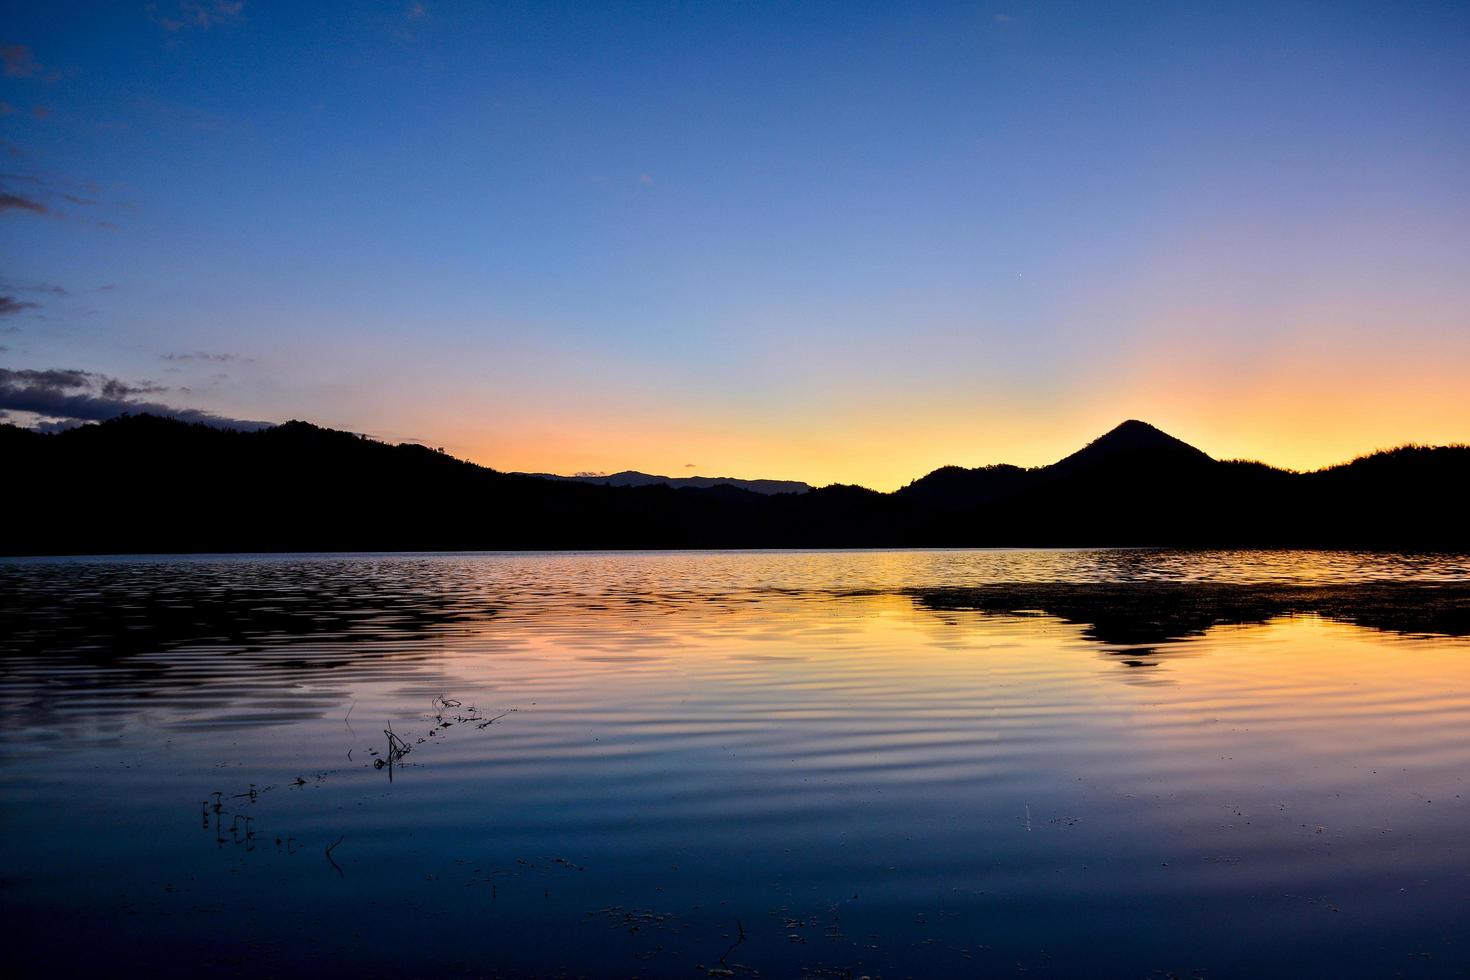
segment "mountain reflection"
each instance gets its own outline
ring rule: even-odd
[[[1382,976],[1437,940],[1437,962],[1464,962],[1465,782],[1470,746],[1470,576],[1466,558],[1375,554],[1013,551],[211,557],[0,562],[0,755],[10,790],[1,804],[10,915],[24,964],[54,960],[56,930],[86,920],[88,948],[159,975],[213,969],[215,948],[255,949],[252,972],[304,976],[316,941],[343,971],[413,974],[421,949],[448,950],[449,972],[508,975],[702,975],[744,930],[740,958],[770,976],[975,975],[1022,963],[1062,975],[1135,975],[1190,962],[1218,922],[1209,974],[1274,975],[1282,970],[1228,961],[1235,949],[1300,951],[1289,972]],[[359,930],[406,901],[417,912],[415,943],[385,970]],[[140,934],[140,907],[200,938],[182,951]],[[1344,910],[1306,953],[1282,936],[1325,913],[1320,896]],[[1036,953],[1064,931],[1078,940],[1062,967]],[[259,945],[258,923],[269,923],[280,946]],[[911,970],[912,949],[937,957]]]
[[[511,573],[526,559],[304,556],[292,559],[74,561],[0,565],[0,681],[0,723],[7,727],[61,725],[83,715],[102,731],[144,706],[176,708],[173,724],[245,727],[317,718],[345,703],[346,686],[384,678],[403,681],[442,669],[439,659],[449,646],[462,645],[488,655],[513,653],[531,637],[550,637],[554,650],[587,663],[624,664],[629,670],[662,657],[669,645],[705,630],[733,630],[761,643],[736,655],[751,662],[800,660],[803,631],[830,615],[832,603],[902,597],[954,627],[978,626],[969,616],[1033,616],[1079,627],[1076,638],[1100,646],[1100,656],[1150,684],[1161,664],[1198,652],[1183,641],[1222,627],[1262,624],[1281,617],[1316,617],[1402,635],[1470,636],[1470,584],[1443,581],[1304,583],[1119,580],[1096,582],[1023,581],[937,588],[789,589],[716,578],[673,591],[639,576],[639,558],[618,559],[624,577],[594,593],[562,582],[560,591]],[[1122,566],[1141,565],[1149,553],[1101,553],[1088,557],[1113,574]],[[538,560],[573,561],[603,569],[610,558]],[[695,630],[669,632],[675,613]],[[68,697],[78,710],[57,708]]]
[[[1113,647],[1135,647],[1140,655],[1152,647],[1202,635],[1213,627],[1261,624],[1283,616],[1316,616],[1358,626],[1411,635],[1470,636],[1470,586],[1434,583],[1363,583],[1347,585],[1314,585],[1132,582],[1128,583],[1014,583],[962,588],[904,590],[920,608],[941,612],[971,610],[994,614],[1044,614],[1081,627],[1084,638]]]

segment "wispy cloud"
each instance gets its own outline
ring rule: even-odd
[[[23,78],[36,76],[43,71],[43,66],[36,61],[30,48],[25,45],[11,44],[0,46],[0,64],[3,68],[3,76]]]
[[[77,210],[83,208],[130,209],[126,203],[104,203],[100,198],[101,188],[94,183],[61,177],[37,175],[33,173],[3,172],[0,176],[0,181],[25,187],[24,193],[0,188],[0,214],[8,211],[27,212],[60,220],[73,220],[96,228],[114,229],[118,226],[110,221],[96,219]],[[6,144],[0,143],[1,150]]]
[[[198,409],[176,407],[161,402],[142,400],[137,396],[157,394],[168,389],[150,382],[132,383],[93,372],[74,369],[18,370],[0,368],[0,409],[30,413],[40,417],[37,427],[67,426],[110,419],[123,414],[150,414],[227,428],[251,430],[269,427],[273,423],[229,418]]]
[[[183,0],[175,6],[163,8],[156,4],[148,5],[149,17],[159,26],[172,34],[193,28],[205,30],[238,20],[243,12],[244,0],[214,0],[210,2],[194,2]]]
[[[0,316],[7,316],[19,314],[29,309],[37,309],[39,305],[33,302],[19,300],[12,296],[6,295],[0,295]]]
[[[43,215],[48,213],[47,207],[39,202],[10,192],[0,191],[0,212],[12,210],[25,211]]]
[[[160,356],[163,361],[200,361],[222,363],[238,360],[239,355],[232,353],[215,353],[199,351],[182,353],[165,353]]]

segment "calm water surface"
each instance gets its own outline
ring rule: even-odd
[[[1467,584],[1470,558],[1285,552],[943,551],[891,552],[221,557],[0,562],[0,891],[10,968],[28,977],[118,969],[162,975],[664,976],[1247,975],[1458,976],[1470,967],[1470,639],[1425,630],[1386,631],[1301,612],[1126,645],[1043,608],[993,614],[926,601],[926,591],[1006,583]],[[409,750],[390,764],[389,727]]]

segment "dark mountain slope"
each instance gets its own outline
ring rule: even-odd
[[[1141,423],[1129,423],[1054,465],[1030,470],[1007,466],[941,469],[893,494],[837,485],[799,494],[761,494],[726,485],[703,489],[659,485],[616,487],[498,472],[416,445],[395,446],[298,422],[255,432],[230,431],[139,415],[49,435],[0,424],[0,486],[6,514],[0,551],[7,554],[227,551],[1074,545],[1376,546],[1446,549],[1470,547],[1462,503],[1470,473],[1470,448],[1396,449],[1316,473],[1296,474],[1252,463],[1220,462]]]
[[[975,468],[948,466],[936,470],[896,491],[895,496],[909,502],[947,512],[968,509],[1006,498],[1032,483],[1032,472],[1012,465],[1000,464]]]
[[[1144,461],[1154,464],[1166,462],[1176,465],[1202,465],[1213,461],[1204,452],[1146,423],[1136,420],[1127,420],[1081,449],[1046,468],[1055,474],[1066,474],[1104,465],[1116,465],[1121,462],[1135,465]]]

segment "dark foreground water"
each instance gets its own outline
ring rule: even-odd
[[[1457,976],[1470,971],[1470,645],[1465,637],[1470,558],[1343,554],[1005,551],[580,555],[312,556],[0,562],[0,902],[9,975],[706,976]]]

